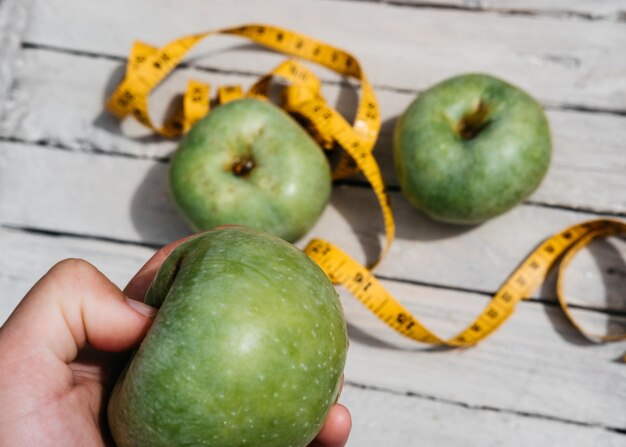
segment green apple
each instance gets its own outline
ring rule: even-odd
[[[228,227],[207,232],[188,241],[174,250],[162,265],[145,298],[146,303],[160,308],[151,328],[114,388],[108,407],[108,420],[117,447],[213,446],[300,447],[307,445],[319,431],[329,410],[336,400],[347,351],[346,325],[336,291],[321,269],[301,251],[275,236],[244,227]]]
[[[183,140],[172,161],[170,173],[170,186],[175,202],[195,230],[203,230],[226,224],[241,224],[269,232],[291,242],[300,238],[313,226],[323,211],[329,199],[331,190],[331,177],[329,164],[323,152],[312,138],[291,117],[269,102],[253,99],[242,99],[218,107],[195,125]]]
[[[408,108],[398,121],[394,130],[394,159],[399,182],[404,194],[412,204],[434,218],[445,222],[471,224],[483,222],[512,208],[536,189],[547,171],[551,155],[551,139],[547,120],[540,105],[524,91],[501,80],[483,74],[468,74],[452,78],[438,84],[423,92]]]

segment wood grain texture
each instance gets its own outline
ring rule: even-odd
[[[348,384],[344,389],[341,400],[351,409],[353,416],[353,428],[351,437],[347,445],[351,447],[406,446],[436,446],[455,447],[478,446],[501,446],[505,447],[522,446],[594,447],[598,446],[617,447],[623,446],[623,436],[599,427],[586,427],[518,416],[511,414],[494,411],[480,411],[415,397],[361,389]]]
[[[123,62],[102,58],[95,58],[30,48],[24,52],[22,69],[18,72],[15,85],[11,92],[6,112],[0,119],[0,137],[29,141],[42,141],[72,149],[132,155],[141,158],[167,158],[176,147],[176,142],[155,137],[130,118],[120,125],[115,118],[105,112],[103,104],[108,94],[119,81],[123,66]],[[626,117],[586,112],[578,112],[552,109],[548,111],[554,142],[553,159],[546,179],[530,200],[536,202],[598,212],[626,214],[626,158],[623,153],[626,139]],[[396,120],[415,97],[412,93],[394,92],[382,89],[377,92],[381,107],[383,123],[382,132],[375,153],[380,164],[386,184],[392,187],[398,185],[393,164],[391,134]],[[200,79],[214,86],[238,83],[248,87],[257,77],[218,73],[209,73],[194,69],[181,69],[173,74],[153,96],[150,104],[155,117],[162,117],[170,101],[183,91],[188,79]],[[357,93],[350,86],[326,85],[323,92],[330,103],[334,105],[348,118],[354,114]]]
[[[25,41],[32,43],[125,57],[134,39],[141,39],[157,45],[189,33],[249,22],[265,22],[298,30],[346,49],[358,55],[371,81],[376,85],[394,89],[420,90],[450,76],[464,72],[487,72],[519,85],[549,105],[592,108],[622,112],[626,111],[626,88],[623,82],[626,60],[623,56],[626,39],[622,23],[561,20],[549,17],[503,16],[462,11],[426,10],[369,3],[316,0],[267,0],[260,9],[256,3],[242,0],[223,0],[207,3],[200,0],[188,0],[184,4],[149,0],[135,1],[130,9],[123,0],[113,0],[98,5],[95,15],[92,3],[79,0],[38,0]],[[282,57],[258,49],[241,40],[215,37],[192,54],[203,57],[201,65],[226,70],[248,72],[266,71],[277,63]]]
[[[19,61],[18,55],[22,39],[22,35],[27,23],[29,17],[31,5],[31,0],[2,0],[0,3],[0,103],[0,117],[6,101],[5,98],[7,93],[13,82],[15,68]]]
[[[506,408],[519,412],[616,427],[624,427],[626,423],[624,407],[626,389],[622,385],[626,377],[621,358],[624,353],[624,343],[593,346],[581,340],[575,330],[564,321],[558,308],[522,302],[507,323],[492,337],[476,347],[466,350],[432,350],[405,340],[380,323],[373,315],[342,290],[342,299],[348,320],[351,342],[346,376],[351,381],[401,393],[412,393],[426,397],[433,396],[477,408],[486,407]],[[383,281],[393,296],[402,297],[403,304],[427,326],[439,334],[452,336],[471,321],[484,306],[487,298],[473,294]],[[613,317],[608,320],[602,314],[592,313],[582,316],[586,324],[596,328],[624,329],[625,317]]]
[[[383,111],[383,131],[376,151],[387,185],[395,189],[390,137],[395,120],[418,92],[451,75],[469,71],[487,71],[522,86],[546,105],[556,147],[549,176],[528,203],[482,226],[466,228],[435,224],[410,207],[397,190],[391,193],[399,231],[390,254],[377,271],[385,286],[431,329],[444,336],[458,332],[480,312],[492,293],[531,249],[549,234],[604,212],[624,217],[626,110],[624,7],[623,1],[541,0],[401,0],[397,3],[418,2],[429,7],[395,6],[378,2],[326,0],[268,0],[262,3],[240,0],[124,1],[34,0],[33,13],[9,95],[0,101],[0,308],[1,323],[25,292],[53,264],[66,256],[88,259],[121,287],[157,247],[190,232],[169,199],[166,162],[177,143],[156,138],[130,120],[119,125],[102,111],[105,98],[119,80],[125,56],[135,38],[159,45],[186,33],[247,22],[268,22],[305,32],[350,50],[358,56],[376,87]],[[432,350],[394,334],[344,290],[340,289],[351,339],[343,399],[355,415],[351,446],[424,445],[521,445],[622,446],[626,424],[626,370],[621,362],[626,344],[592,345],[581,339],[554,304],[554,278],[534,294],[537,300],[520,303],[513,317],[494,336],[472,350]],[[612,237],[581,252],[568,272],[566,289],[581,323],[592,331],[613,333],[625,330],[626,240]],[[191,76],[215,84],[248,83],[284,58],[238,40],[215,37],[191,54],[191,67],[174,73],[152,99],[151,106],[158,117]],[[310,234],[336,243],[362,262],[377,256],[382,239],[382,223],[372,192],[359,184],[336,186],[330,206]],[[319,69],[326,82],[323,93],[345,114],[351,116],[358,96],[337,77]]]
[[[589,20],[611,20],[624,21],[626,17],[626,6],[622,0],[490,0],[358,0],[379,3],[385,3],[410,6],[423,7],[458,8],[479,11],[492,11],[502,13],[533,15],[545,14],[565,18],[574,17]]]
[[[169,196],[166,164],[153,161],[84,153],[4,142],[0,147],[0,221],[10,225],[162,245],[186,235],[191,231],[177,212]],[[389,255],[377,270],[377,274],[393,279],[490,292],[494,292],[534,246],[550,235],[578,222],[595,216],[577,212],[525,205],[477,227],[460,227],[435,223],[412,208],[399,193],[391,193],[397,224],[397,237]],[[378,255],[382,234],[382,220],[372,192],[365,188],[344,185],[334,189],[331,204],[300,246],[310,237],[322,237],[337,244],[360,261],[371,260]],[[579,274],[571,278],[578,304],[599,308],[624,309],[623,291],[626,286],[626,268],[622,259],[626,246],[616,241],[612,244],[598,244],[594,250],[580,255]],[[535,294],[546,299],[554,299],[553,282]]]
[[[404,339],[390,330],[343,290],[341,296],[349,326],[351,342],[346,373],[349,383],[375,390],[374,395],[384,394],[393,403],[395,395],[413,394],[413,415],[431,400],[445,405],[453,419],[444,423],[456,425],[454,417],[461,410],[475,420],[481,420],[484,429],[494,412],[507,412],[510,422],[548,424],[549,430],[560,430],[561,422],[539,420],[547,418],[579,422],[606,427],[620,427],[626,424],[623,411],[626,389],[618,385],[626,379],[626,370],[616,360],[623,352],[623,344],[592,346],[583,342],[564,319],[557,308],[536,303],[521,303],[516,313],[501,331],[476,348],[462,351],[437,351]],[[14,304],[49,266],[64,257],[78,257],[90,261],[121,287],[152,253],[151,249],[132,245],[61,236],[57,237],[0,228],[0,240],[4,254],[0,261],[0,286],[4,292],[0,307],[0,322],[4,319]],[[442,335],[452,335],[471,320],[486,302],[486,296],[385,281],[385,285],[397,296],[428,326]],[[591,311],[582,311],[584,320],[596,327],[617,326],[626,322],[624,317],[608,317]],[[359,404],[352,402],[356,417],[373,417],[378,408],[374,403],[382,396]],[[433,437],[440,427],[426,418],[419,430],[433,430]],[[405,414],[405,405],[390,413],[397,416]],[[400,436],[416,433],[411,425]],[[517,413],[528,413],[532,420],[522,419]],[[376,426],[365,432],[373,436]],[[507,434],[494,428],[494,433]]]
[[[66,258],[77,258],[84,259],[93,264],[114,283],[122,289],[133,275],[153,253],[153,249],[140,246],[106,242],[95,240],[47,234],[34,234],[0,227],[0,245],[2,252],[0,259],[0,288],[2,292],[0,299],[0,324],[2,324],[19,301],[40,277],[44,275],[54,264]]]

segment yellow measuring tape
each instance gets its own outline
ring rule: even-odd
[[[323,148],[332,149],[337,145],[345,151],[332,172],[335,179],[345,178],[359,171],[363,173],[372,187],[381,208],[386,234],[386,243],[378,260],[367,269],[331,243],[316,238],[303,250],[318,264],[335,284],[342,284],[376,315],[396,331],[414,340],[426,343],[462,347],[474,345],[499,327],[513,312],[516,302],[529,298],[562,256],[557,291],[559,301],[567,317],[582,334],[594,341],[612,341],[626,339],[626,335],[600,336],[587,333],[574,321],[562,292],[562,272],[576,252],[596,238],[626,233],[626,223],[614,220],[600,219],[573,226],[543,242],[520,266],[503,285],[477,319],[466,329],[453,338],[445,340],[432,333],[383,288],[370,270],[386,255],[394,236],[395,226],[388,194],[372,151],[380,128],[380,114],[377,99],[357,59],[348,52],[295,32],[272,26],[254,24],[191,35],[176,40],[159,49],[140,42],[135,43],[130,55],[125,78],[110,98],[106,108],[120,119],[131,115],[156,132],[167,137],[178,137],[188,131],[195,122],[207,114],[210,108],[209,85],[196,81],[190,81],[181,102],[162,127],[157,127],[148,116],[148,95],[178,64],[189,50],[207,36],[221,34],[244,37],[271,49],[317,63],[345,76],[357,79],[361,84],[361,95],[354,122],[350,124],[322,98],[320,80],[305,66],[293,59],[287,60],[257,81],[245,94],[239,86],[221,86],[217,92],[217,104],[223,104],[244,96],[268,99],[272,78],[281,78],[289,84],[284,88],[282,107],[288,112],[303,119],[311,133]]]
[[[335,179],[348,177],[358,171],[363,173],[371,185],[381,207],[385,226],[386,242],[380,257],[371,267],[375,265],[384,257],[394,237],[395,227],[388,194],[384,185],[378,164],[371,153],[377,138],[380,127],[380,113],[375,94],[356,58],[343,50],[295,32],[272,26],[254,24],[195,34],[178,39],[159,49],[141,42],[135,43],[131,52],[125,78],[107,102],[107,109],[120,119],[131,115],[156,132],[168,137],[178,137],[188,130],[195,122],[209,111],[209,86],[193,80],[189,83],[181,105],[170,116],[162,127],[157,127],[148,116],[148,95],[178,64],[187,52],[203,39],[211,35],[222,34],[244,37],[269,48],[317,63],[345,76],[355,78],[361,82],[361,96],[353,125],[349,123],[322,98],[319,80],[305,66],[294,60],[289,60],[281,64],[253,85],[247,95],[254,97],[267,98],[271,77],[279,77],[291,83],[284,93],[284,109],[303,118],[311,125],[312,133],[324,148],[332,149],[336,143],[349,154],[341,158],[333,173]],[[244,95],[239,87],[221,87],[218,92],[218,103],[224,103]]]
[[[516,303],[531,296],[532,292],[543,282],[550,271],[560,258],[564,256],[560,266],[557,284],[557,296],[561,306],[571,323],[588,339],[600,342],[614,341],[626,339],[626,334],[603,336],[588,333],[575,321],[566,301],[563,291],[564,270],[576,253],[596,238],[626,233],[626,224],[617,220],[598,219],[573,226],[549,238],[527,257],[497,292],[481,314],[465,329],[457,335],[447,340],[438,337],[422,325],[414,316],[386,291],[372,273],[339,249],[321,240],[313,240],[307,248],[307,252],[334,282],[345,285],[357,298],[377,316],[398,332],[414,340],[431,344],[464,347],[474,345],[485,338],[502,324],[513,313]]]

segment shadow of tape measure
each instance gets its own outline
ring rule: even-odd
[[[190,35],[174,40],[160,49],[141,42],[135,42],[130,54],[125,77],[107,103],[107,109],[119,119],[132,115],[143,124],[166,137],[175,138],[181,136],[210,111],[210,86],[198,81],[189,81],[183,100],[161,127],[155,125],[148,114],[148,98],[151,92],[180,62],[187,52],[206,37],[219,34],[243,37],[273,50],[319,64],[339,74],[360,81],[361,93],[354,122],[350,124],[323,99],[321,92],[321,81],[307,67],[294,59],[288,59],[262,77],[245,93],[239,86],[220,86],[217,91],[217,104],[223,104],[245,96],[268,100],[272,78],[279,78],[288,83],[282,94],[282,107],[288,112],[304,119],[311,134],[324,149],[342,148],[344,152],[333,170],[333,179],[347,178],[360,170],[371,185],[381,210],[385,227],[386,242],[378,259],[366,268],[330,242],[317,239],[311,241],[304,250],[323,270],[333,283],[344,286],[371,311],[395,331],[418,342],[455,347],[469,347],[486,338],[511,316],[517,303],[529,297],[561,259],[557,284],[558,301],[570,322],[588,339],[598,342],[625,340],[626,334],[600,336],[587,332],[575,321],[563,293],[563,272],[576,253],[597,238],[626,233],[626,223],[611,219],[597,219],[572,226],[548,238],[523,261],[496,293],[477,318],[457,335],[449,339],[440,338],[425,327],[381,285],[371,271],[386,254],[394,238],[395,226],[391,205],[378,165],[372,153],[380,128],[380,113],[376,96],[357,59],[348,52],[299,33],[270,25],[253,24]]]

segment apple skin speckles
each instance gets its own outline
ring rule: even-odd
[[[220,106],[194,125],[174,155],[170,170],[170,187],[175,203],[195,230],[204,230],[226,224],[242,224],[271,233],[291,242],[300,238],[315,224],[329,200],[331,189],[331,176],[329,163],[318,145],[295,120],[271,103],[253,99],[242,99]]]
[[[397,122],[394,131],[394,158],[398,179],[403,192],[410,203],[436,220],[462,224],[477,224],[503,213],[518,204],[538,187],[547,172],[551,157],[551,138],[547,119],[540,105],[528,94],[516,87],[491,76],[479,74],[467,74],[446,80],[424,91],[407,109]]]
[[[208,232],[191,239],[175,249],[162,266],[147,294],[145,302],[160,309],[151,328],[114,388],[108,407],[109,424],[117,446],[154,447],[178,445],[241,446],[244,438],[256,447],[305,447],[318,432],[332,404],[336,399],[346,358],[348,342],[343,312],[336,291],[319,267],[299,250],[277,237],[244,227],[228,227]]]

